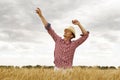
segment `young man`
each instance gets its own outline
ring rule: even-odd
[[[88,38],[89,32],[86,31],[83,27],[78,20],[72,20],[72,22],[74,25],[78,25],[78,26],[82,32],[82,33],[81,37],[76,40],[72,41],[70,40],[74,38],[75,38],[75,31],[73,27],[71,26],[67,28],[65,28],[64,33],[64,37],[63,39],[57,35],[53,29],[52,28],[50,22],[49,24],[43,15],[42,16],[42,11],[38,8],[37,7],[36,12],[39,16],[43,24],[48,32],[51,36],[55,42],[54,58],[54,60],[55,68],[60,69],[68,69],[72,68],[74,53],[76,48],[81,44]]]

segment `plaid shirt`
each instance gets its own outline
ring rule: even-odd
[[[47,26],[44,27],[46,28],[48,32],[51,36],[55,42],[54,58],[54,63],[56,67],[61,68],[65,68],[63,69],[67,68],[71,68],[72,66],[74,54],[76,48],[86,40],[88,36],[89,32],[88,33],[88,34],[84,35],[80,35],[83,36],[78,39],[73,41],[64,41],[64,39],[63,39],[56,34],[52,28],[50,23],[48,23]]]

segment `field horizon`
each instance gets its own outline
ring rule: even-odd
[[[54,66],[40,65],[25,65],[21,66],[11,65],[0,65],[0,68],[4,67],[5,69],[5,67],[8,68],[54,68]],[[115,67],[117,66],[98,66],[100,65],[93,66],[79,65],[77,66],[73,66],[72,68],[78,67],[83,68],[93,68],[106,69],[120,69],[120,66]]]
[[[54,71],[54,67],[52,66],[42,66],[38,65],[34,66],[29,65],[25,66],[21,66],[23,67],[15,66],[0,66],[0,80],[120,80],[120,68],[116,68],[113,66],[108,66],[110,67],[106,66],[73,66],[73,69],[71,71],[67,70],[61,71]]]

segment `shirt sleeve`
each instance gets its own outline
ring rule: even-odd
[[[50,23],[48,23],[47,26],[45,26],[46,29],[55,42],[60,38],[52,28]]]
[[[83,43],[83,42],[88,38],[89,34],[88,30],[86,35],[83,35],[82,33],[81,37],[74,41],[74,46],[77,47]]]

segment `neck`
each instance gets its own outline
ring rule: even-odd
[[[71,39],[69,38],[64,37],[64,40],[67,41],[71,41]]]

